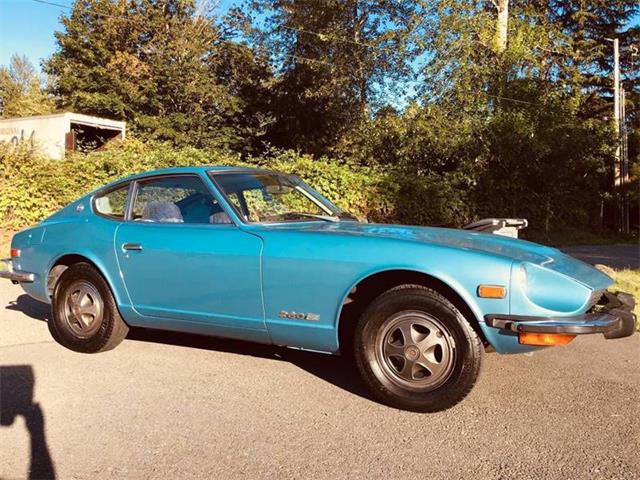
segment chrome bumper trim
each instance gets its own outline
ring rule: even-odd
[[[538,317],[496,314],[486,315],[485,320],[487,325],[494,328],[515,332],[548,333],[584,334],[602,333],[608,339],[622,338],[632,335],[635,330],[636,316],[632,311],[636,302],[631,295],[623,292],[605,292],[604,297],[607,302],[601,310],[572,317]]]
[[[10,279],[13,283],[32,283],[35,279],[35,273],[27,272],[19,270],[14,270],[13,265],[13,260],[9,258],[7,259],[1,259],[0,261],[6,265],[6,268],[0,270],[0,278]]]

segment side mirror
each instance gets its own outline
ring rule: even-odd
[[[273,184],[271,185],[267,185],[265,188],[266,193],[271,194],[285,194],[291,192],[293,189],[293,187],[287,185],[277,184]]]

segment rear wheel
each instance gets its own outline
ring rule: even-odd
[[[440,411],[455,405],[467,395],[475,383],[480,369],[482,350],[481,342],[471,326],[451,303],[436,291],[418,285],[407,285],[387,291],[374,300],[362,315],[356,328],[354,340],[354,349],[358,368],[365,382],[376,397],[385,403],[401,409],[424,412]]]
[[[85,353],[92,353],[110,350],[119,344],[127,336],[128,328],[119,313],[115,301],[108,285],[99,272],[93,267],[86,263],[78,263],[71,266],[62,273],[55,287],[52,304],[52,321],[48,324],[54,339],[64,346],[75,351]]]

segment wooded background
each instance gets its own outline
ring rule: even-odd
[[[632,181],[627,193],[633,206],[638,202],[640,107],[640,28],[630,20],[640,13],[638,0],[522,0],[518,2],[458,0],[251,0],[219,15],[214,2],[189,0],[76,0],[62,19],[63,30],[56,33],[57,51],[42,64],[45,79],[24,57],[15,56],[9,66],[0,69],[0,112],[3,117],[24,116],[63,110],[126,120],[135,138],[158,164],[172,163],[170,149],[184,165],[210,158],[264,165],[307,165],[309,161],[333,175],[364,175],[380,188],[380,178],[396,193],[384,200],[397,203],[372,215],[377,220],[458,225],[483,216],[513,216],[529,218],[533,230],[547,236],[568,229],[597,232],[615,228],[612,212],[618,192],[613,187],[613,158],[616,142],[613,126],[612,44],[607,39],[620,38],[622,83],[628,93],[626,106]],[[3,192],[9,192],[8,174],[24,154],[2,150]],[[87,188],[110,177],[108,169],[87,180]],[[110,153],[123,163],[131,146]],[[333,191],[333,201],[355,194],[345,191]],[[4,193],[5,218],[11,217],[8,193]],[[638,210],[633,207],[631,225],[638,229]],[[343,200],[350,207],[363,212],[369,208]]]

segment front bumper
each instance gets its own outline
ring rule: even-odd
[[[635,305],[635,300],[630,294],[622,292],[605,292],[596,307],[590,312],[578,316],[566,317],[541,317],[495,314],[486,315],[485,320],[487,325],[494,328],[506,330],[518,333],[534,333],[567,334],[575,335],[584,334],[602,333],[606,339],[624,338],[633,334],[635,330],[636,315],[632,312]]]
[[[33,273],[14,269],[12,259],[2,259],[0,262],[4,263],[7,266],[4,268],[0,268],[0,278],[10,279],[14,284],[21,283],[32,283],[35,279],[35,274]]]

